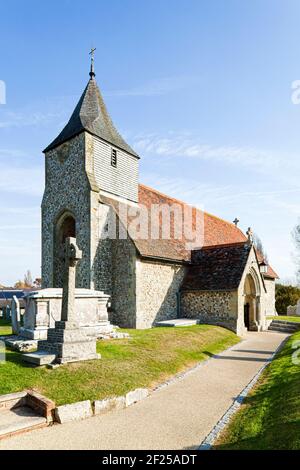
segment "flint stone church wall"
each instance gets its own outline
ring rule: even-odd
[[[42,205],[42,270],[43,288],[55,287],[54,282],[55,275],[53,267],[55,244],[55,225],[57,221],[66,209],[72,213],[76,221],[76,235],[78,246],[83,249],[83,257],[78,265],[76,281],[77,288],[90,288],[91,282],[90,249],[90,206],[91,202],[90,195],[91,189],[87,174],[85,170],[86,161],[85,156],[85,133],[82,133],[69,141],[50,151],[46,155],[46,185]],[[61,270],[62,266],[58,264],[56,269]]]
[[[112,295],[111,310],[109,318],[112,323],[121,327],[136,328],[136,259],[136,249],[132,241],[129,239],[118,239],[112,240]]]
[[[178,312],[177,299],[177,295],[183,280],[185,272],[185,267],[179,264],[164,263],[158,262],[151,262],[143,260],[137,260],[137,271],[136,275],[137,281],[137,302],[136,327],[141,329],[146,328],[150,328],[158,321],[177,318]]]
[[[222,325],[235,331],[237,323],[237,292],[233,291],[194,291],[184,292],[181,293],[181,317],[188,318],[197,319],[202,323],[209,323]]]
[[[93,275],[93,287],[97,290],[103,291],[105,294],[112,295],[112,240],[107,236],[106,238],[106,227],[110,217],[110,207],[104,204],[98,203],[98,218],[97,216],[98,225],[93,229],[96,233],[95,245],[95,251],[92,257],[93,261],[92,265]]]

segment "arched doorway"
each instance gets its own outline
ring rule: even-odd
[[[247,275],[245,280],[244,287],[244,324],[247,330],[258,331],[261,323],[260,306],[260,285],[259,280],[257,274],[253,269]]]
[[[64,252],[65,242],[66,238],[71,237],[76,237],[76,222],[72,212],[66,211],[59,217],[56,223],[54,230],[54,249],[53,258],[54,262],[53,271],[53,287],[62,287],[63,285],[64,257]]]

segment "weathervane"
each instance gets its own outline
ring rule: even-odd
[[[91,51],[89,53],[91,56],[91,66],[89,76],[90,74],[90,76],[92,80],[95,76],[94,69],[94,54],[96,50],[96,48],[91,48]]]

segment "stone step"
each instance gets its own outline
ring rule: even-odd
[[[277,327],[269,327],[269,329],[267,330],[272,331],[276,331],[284,333],[294,333],[294,330],[285,329]]]
[[[268,330],[273,331],[277,331],[285,333],[294,333],[299,330],[296,330],[287,326],[270,325],[268,329]]]
[[[273,323],[273,321],[270,326],[274,327],[283,328],[287,328],[295,330],[299,329],[298,328],[291,325],[277,323]]]
[[[25,406],[26,404],[27,395],[27,391],[22,391],[24,392],[18,392],[9,394],[1,395],[0,398],[0,412],[10,410],[18,406]]]
[[[282,320],[272,320],[271,324],[269,325],[268,329],[272,331],[278,331],[284,333],[292,334],[300,330],[300,323],[293,322]]]
[[[26,362],[39,366],[51,364],[55,361],[57,355],[53,354],[49,354],[48,352],[44,351],[37,351],[37,352],[25,354],[22,355],[22,359]]]
[[[183,318],[181,319],[177,319],[161,321],[155,323],[155,326],[160,327],[174,327],[187,326],[191,326],[195,325],[199,323],[199,321],[195,319],[187,319]]]
[[[288,326],[293,328],[297,330],[300,330],[300,323],[285,321],[273,320],[271,324],[273,325],[282,326]]]
[[[272,325],[269,328],[269,329],[274,330],[290,331],[294,333],[295,333],[299,330],[298,329],[288,326]]]
[[[285,328],[289,328],[294,330],[297,331],[300,329],[298,326],[288,324],[280,323],[271,323],[272,326],[276,327]]]
[[[21,406],[16,408],[10,409],[5,409],[0,411],[0,439],[6,438],[16,434],[47,426],[47,419],[44,417],[38,415],[30,408],[26,406]]]

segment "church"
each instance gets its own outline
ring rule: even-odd
[[[125,141],[115,127],[108,113],[95,78],[93,57],[89,81],[69,121],[61,132],[45,150],[45,189],[42,204],[42,278],[43,288],[60,288],[63,281],[64,244],[67,237],[75,237],[82,254],[76,276],[76,288],[100,290],[109,296],[109,319],[114,325],[130,328],[150,328],[161,321],[183,318],[195,319],[202,323],[221,325],[241,334],[247,330],[261,331],[266,328],[266,316],[275,314],[275,281],[278,276],[255,248],[250,228],[246,235],[233,223],[228,222],[139,183],[139,166],[142,159]],[[178,234],[178,227],[183,219],[183,214],[189,214],[190,227],[197,239],[194,245],[184,231]],[[169,223],[169,232],[165,228]],[[145,229],[145,218],[148,223]]]

